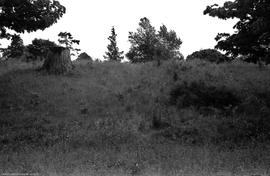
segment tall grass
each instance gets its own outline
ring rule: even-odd
[[[137,64],[107,62],[103,63],[76,63],[75,71],[63,76],[49,75],[43,72],[37,72],[34,65],[19,65],[7,62],[14,69],[8,69],[0,63],[1,72],[0,81],[0,151],[0,173],[16,172],[39,173],[47,175],[234,175],[257,174],[265,175],[269,174],[269,128],[270,86],[269,67],[261,70],[254,65],[242,63],[224,64],[217,65],[200,61],[182,62],[170,61],[162,63],[159,68],[155,63]],[[224,104],[222,100],[229,95],[232,96]],[[213,98],[213,102],[208,103],[209,95]]]

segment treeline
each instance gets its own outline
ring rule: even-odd
[[[181,39],[177,36],[176,32],[172,30],[168,30],[166,26],[162,25],[158,31],[151,25],[150,20],[145,17],[141,19],[140,18],[139,27],[136,32],[130,32],[128,37],[131,44],[130,51],[125,55],[132,63],[143,62],[157,60],[180,59],[178,60],[184,59],[183,55],[180,53],[179,49],[182,43]],[[74,47],[74,45],[79,45],[80,41],[73,38],[72,34],[68,32],[60,32],[58,36],[59,37],[58,44],[52,41],[43,39],[34,39],[31,44],[25,46],[22,39],[19,35],[15,34],[11,36],[11,44],[7,48],[3,50],[3,56],[9,58],[15,58],[20,57],[24,54],[25,60],[41,60],[45,59],[51,47],[62,46],[69,49],[71,52],[71,56],[79,53],[80,49]],[[119,50],[116,39],[117,35],[114,27],[112,27],[111,34],[108,38],[109,42],[104,57],[105,60],[114,61],[121,61],[124,57],[124,52]],[[85,55],[88,53],[80,53]],[[79,58],[82,58],[81,55],[79,55]]]
[[[240,1],[225,2],[223,6],[213,5],[206,7],[204,14],[223,19],[235,18],[239,19],[235,26],[235,33],[231,35],[227,33],[219,33],[216,38],[217,41],[216,49],[209,49],[195,52],[187,57],[188,60],[198,58],[218,63],[238,59],[261,64],[270,62],[270,19],[269,15],[270,1],[238,0]],[[77,53],[81,50],[72,47],[75,44],[79,44],[80,41],[73,38],[71,34],[67,32],[61,32],[59,35],[59,44],[43,39],[36,39],[29,45],[25,47],[19,33],[32,32],[40,29],[43,30],[54,24],[63,16],[66,11],[65,7],[61,5],[58,1],[45,0],[41,2],[37,1],[24,0],[20,2],[4,0],[0,2],[1,11],[0,14],[0,38],[10,39],[11,43],[9,47],[3,50],[4,56],[9,57],[17,57],[23,54],[27,51],[30,59],[42,58],[46,58],[46,51],[51,47],[60,45],[72,51],[71,54]],[[125,55],[130,62],[134,63],[151,61],[156,60],[159,64],[161,60],[176,59],[180,60],[185,57],[179,51],[182,41],[174,30],[168,30],[164,24],[157,30],[152,26],[149,19],[145,17],[140,19],[139,26],[135,32],[129,32],[128,39],[131,45],[129,50]],[[114,27],[112,27],[111,34],[108,39],[109,43],[103,59],[115,61],[121,61],[124,57],[124,53],[118,48],[116,39],[117,35]],[[226,52],[224,56],[217,49]],[[31,13],[23,13],[27,11],[31,11]]]

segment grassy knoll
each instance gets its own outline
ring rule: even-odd
[[[43,175],[161,175],[256,175],[270,175],[270,149],[269,141],[270,121],[270,70],[268,66],[260,70],[256,65],[240,63],[221,64],[217,65],[200,61],[182,62],[171,61],[162,63],[160,67],[153,63],[142,64],[114,63],[109,62],[101,63],[76,63],[76,67],[71,73],[61,76],[56,76],[36,71],[37,65],[21,63],[14,61],[0,62],[0,173],[39,173]]]

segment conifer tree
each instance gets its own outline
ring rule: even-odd
[[[60,32],[58,35],[59,38],[58,41],[61,46],[63,46],[71,51],[71,55],[74,56],[75,54],[73,53],[79,54],[77,53],[81,50],[77,48],[76,47],[75,49],[73,45],[75,44],[79,45],[80,44],[80,40],[74,39],[71,33],[67,32]]]
[[[156,60],[159,66],[160,60],[177,59],[183,59],[182,55],[179,50],[182,43],[181,39],[177,36],[176,32],[172,30],[168,30],[165,25],[160,26],[160,31],[156,31],[155,27],[151,25],[150,20],[145,17],[140,19],[139,26],[136,32],[129,32],[129,41],[131,44],[130,50],[126,55],[129,60],[133,63],[153,61]]]
[[[117,33],[116,35],[115,29],[116,28],[112,27],[111,32],[111,36],[108,37],[108,39],[110,42],[110,43],[107,47],[108,51],[104,53],[106,54],[105,55],[104,58],[109,60],[110,61],[119,61],[119,62],[125,57],[121,56],[123,55],[123,51],[119,51],[119,47],[118,49],[116,39]]]

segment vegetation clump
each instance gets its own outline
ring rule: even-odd
[[[26,46],[27,50],[26,52],[27,52],[26,56],[28,61],[35,61],[39,60],[43,61],[48,57],[48,53],[50,50],[50,48],[57,47],[57,44],[49,40],[41,39],[37,39],[37,38],[33,40],[32,43]]]
[[[224,110],[228,107],[234,107],[238,105],[239,105],[240,101],[238,97],[231,91],[225,87],[223,87],[207,86],[203,81],[200,81],[196,82],[190,82],[192,83],[183,82],[183,84],[177,86],[171,91],[170,96],[170,102],[180,108],[192,107],[191,106],[198,108],[205,107],[213,107],[219,109]]]
[[[77,59],[78,60],[82,60],[93,61],[92,57],[90,56],[85,52],[84,52],[80,54],[79,55]]]

